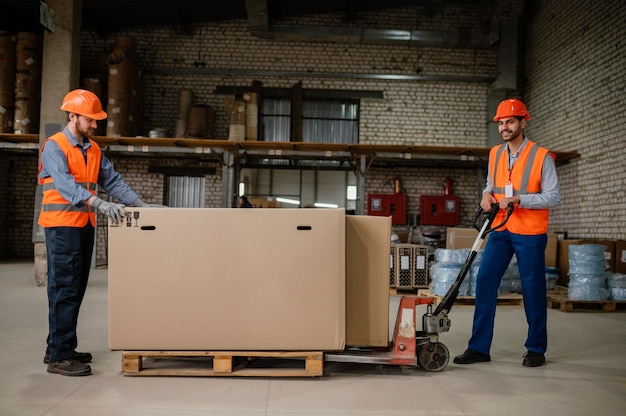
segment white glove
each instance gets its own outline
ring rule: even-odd
[[[122,217],[126,217],[128,214],[125,209],[125,205],[105,201],[97,197],[96,197],[91,206],[97,209],[108,217],[115,226],[122,223]]]

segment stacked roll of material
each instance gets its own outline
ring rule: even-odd
[[[188,115],[186,125],[186,137],[201,138],[213,138],[213,134],[215,121],[215,112],[211,106],[197,104],[190,107],[188,111]]]
[[[228,140],[241,141],[245,140],[246,132],[246,104],[244,101],[234,100],[227,100],[226,109],[229,113],[229,129]]]
[[[431,279],[429,287],[433,294],[442,296],[446,294],[457,278],[470,252],[470,249],[436,249],[434,255],[435,263],[430,266],[429,272]],[[459,296],[466,296],[470,289],[470,283],[467,275],[459,288]]]
[[[258,94],[250,92],[243,93],[243,100],[245,103],[245,140],[255,141],[258,140]]]
[[[606,277],[605,273],[606,263],[604,256],[604,246],[595,244],[584,244],[582,245],[570,245],[568,249],[569,261],[569,278],[568,297],[573,300],[604,300],[608,298],[608,291],[606,287]]]
[[[176,120],[174,137],[181,138],[186,137],[187,129],[187,120],[189,109],[191,108],[193,101],[193,91],[189,89],[182,89],[179,91],[178,104],[178,115]]]
[[[14,121],[15,97],[16,65],[16,45],[17,37],[14,32],[0,31],[0,133],[14,133],[13,125]]]
[[[106,60],[108,67],[107,94],[108,102],[106,111],[108,115],[106,132],[107,136],[119,137],[124,136],[136,136],[141,130],[143,94],[142,82],[143,82],[134,45],[133,38],[126,36],[117,36],[115,49],[109,54]]]
[[[622,301],[626,300],[626,274],[616,273],[607,273],[607,283],[609,294],[609,299]]]
[[[19,32],[17,37],[16,52],[15,97],[14,125],[13,128],[15,134],[34,134],[39,133],[39,127],[41,92],[43,45],[43,36],[37,33],[23,32]]]

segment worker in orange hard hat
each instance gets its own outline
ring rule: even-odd
[[[493,223],[502,224],[508,204],[515,204],[515,210],[504,227],[491,233],[485,248],[476,280],[476,287],[471,289],[475,294],[475,307],[472,334],[465,352],[453,359],[456,364],[467,364],[490,361],[490,351],[493,335],[497,296],[503,276],[515,254],[519,268],[528,330],[525,346],[527,350],[522,361],[523,366],[536,367],[544,365],[547,346],[547,315],[545,269],[545,252],[547,237],[549,208],[557,206],[560,200],[560,191],[554,155],[525,136],[523,132],[530,115],[524,103],[517,98],[509,98],[500,103],[493,118],[498,124],[498,129],[504,143],[493,147],[490,152],[486,183],[480,205],[486,211],[491,211],[493,203],[499,204],[500,211]]]
[[[39,182],[43,189],[42,205],[38,222],[44,228],[46,241],[48,277],[49,329],[44,362],[48,364],[47,372],[71,376],[91,375],[91,353],[76,352],[77,342],[76,327],[80,307],[86,290],[93,249],[97,210],[104,214],[113,223],[120,223],[122,217],[127,215],[124,205],[147,206],[123,180],[96,142],[92,140],[98,121],[107,117],[97,96],[90,91],[78,89],[70,92],[65,96],[60,108],[67,112],[67,124],[63,131],[50,136],[42,145],[39,169]],[[97,196],[97,185],[113,197],[118,199],[121,203],[105,201]]]

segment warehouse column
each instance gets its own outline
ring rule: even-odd
[[[46,4],[55,14],[53,31],[45,30],[44,37],[42,74],[39,141],[40,145],[49,136],[61,130],[66,122],[65,115],[59,108],[64,96],[70,90],[78,87],[80,64],[80,37],[82,6],[82,0],[47,0]],[[44,231],[37,223],[43,190],[39,184],[36,189],[33,232],[35,273],[35,282],[37,286],[45,286],[47,282],[47,271],[46,252]]]
[[[365,172],[367,168],[366,157],[365,155],[361,155],[359,160],[360,168],[356,170],[357,172],[357,190],[356,213],[358,215],[365,215]]]

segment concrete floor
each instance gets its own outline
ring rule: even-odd
[[[555,309],[549,311],[549,348],[546,367],[526,368],[521,365],[526,325],[522,308],[499,309],[491,362],[462,366],[451,363],[442,373],[428,373],[418,369],[370,365],[327,363],[325,376],[319,378],[129,377],[121,375],[121,352],[107,350],[107,269],[94,270],[79,321],[79,350],[93,352],[93,375],[85,377],[65,377],[48,373],[42,361],[47,330],[47,301],[45,288],[34,287],[33,263],[3,262],[0,266],[0,415],[127,416],[205,415],[244,416],[347,415],[508,415],[624,415],[626,411],[626,313],[566,313]],[[457,307],[451,312],[452,330],[440,337],[453,356],[463,352],[470,332],[473,308]],[[398,300],[394,296],[391,303],[393,321]]]

